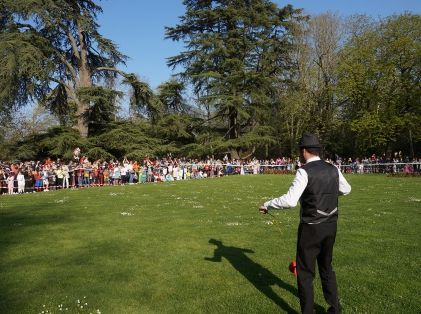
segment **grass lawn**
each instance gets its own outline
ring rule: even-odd
[[[0,313],[63,313],[113,313],[293,313],[299,311],[295,278],[288,270],[288,264],[294,259],[299,208],[274,212],[275,217],[258,214],[257,207],[265,201],[286,192],[293,176],[267,175],[263,176],[247,176],[118,187],[92,188],[0,197]],[[340,199],[340,215],[334,261],[344,313],[421,313],[421,178],[391,178],[381,175],[347,176],[353,189],[350,195]],[[315,298],[319,309],[326,307],[318,278],[315,280]]]

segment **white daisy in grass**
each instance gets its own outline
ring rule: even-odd
[[[225,224],[228,226],[238,226],[243,225],[239,222],[229,222]]]
[[[273,221],[265,221],[265,224],[269,225],[273,225],[274,224]]]
[[[62,199],[58,199],[54,201],[56,204],[60,204],[65,203],[68,199],[68,197],[63,197]]]
[[[93,309],[89,309],[87,300],[85,295],[82,299],[78,299],[73,302],[71,302],[67,304],[65,304],[69,306],[65,306],[63,302],[57,306],[52,306],[52,307],[57,309],[57,307],[59,311],[68,311],[72,313],[93,313],[100,314],[101,312],[98,308],[96,311]],[[48,306],[44,305],[42,305],[42,310],[38,314],[57,313],[57,311],[48,309]],[[67,295],[66,298],[67,300]]]
[[[421,202],[421,199],[413,197],[409,197],[409,201],[412,202]]]
[[[134,216],[134,214],[129,212],[121,212],[120,214],[123,216]]]

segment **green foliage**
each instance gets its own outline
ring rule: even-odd
[[[33,160],[37,159],[38,156],[37,151],[37,147],[32,143],[27,143],[29,142],[25,143],[20,143],[18,147],[12,151],[11,150],[10,155],[6,155],[9,159],[10,160],[22,160],[24,161],[29,160]]]
[[[421,97],[421,88],[419,83],[421,75],[421,44],[419,40],[421,36],[421,19],[419,15],[404,14],[387,18],[376,24],[368,26],[362,33],[351,38],[341,53],[340,71],[341,75],[338,86],[339,95],[344,99],[344,118],[351,122],[351,128],[357,135],[359,152],[366,153],[375,150],[408,150],[409,139],[406,135],[410,131],[416,134],[414,138],[418,138],[419,127],[415,127],[415,121],[420,121],[421,111],[420,101]]]
[[[95,117],[90,121],[92,111],[88,107],[90,100],[85,98],[79,98],[79,92],[76,88],[90,88],[96,83],[110,83],[120,71],[114,67],[125,61],[126,57],[119,52],[115,44],[110,40],[105,38],[98,32],[99,26],[96,22],[96,15],[102,11],[100,6],[93,0],[51,1],[27,1],[3,0],[0,15],[1,24],[0,39],[1,72],[0,79],[0,102],[5,110],[12,110],[14,106],[21,106],[29,100],[43,102],[60,120],[62,125],[74,124],[76,120],[81,135],[86,137],[89,121],[95,128],[98,123],[98,111],[107,111],[110,107],[98,108],[106,102],[95,101]],[[110,92],[99,88],[95,92],[97,97],[100,91],[104,92],[102,97],[107,97]]]
[[[209,112],[220,120],[225,129],[225,138],[229,141],[245,143],[249,146],[253,146],[253,137],[249,136],[237,141],[258,123],[264,124],[270,114],[269,105],[270,100],[268,96],[273,87],[274,81],[286,73],[289,51],[292,46],[290,39],[290,26],[299,18],[300,10],[295,10],[290,6],[281,9],[269,1],[260,0],[251,2],[237,1],[228,2],[224,1],[185,1],[186,12],[178,25],[166,29],[167,38],[178,41],[184,41],[186,50],[178,55],[169,58],[168,65],[173,66],[183,66],[184,70],[180,75],[191,82],[200,102],[209,108]],[[239,145],[226,144],[231,147]]]
[[[98,147],[93,147],[86,152],[86,154],[84,153],[90,160],[101,160],[106,161],[113,160],[115,157],[102,148]]]
[[[79,134],[76,130],[69,128],[54,127],[50,128],[46,134],[42,134],[39,143],[47,157],[61,158],[62,159],[68,160],[72,159],[73,155],[73,150],[78,146],[82,151],[86,151],[90,147],[90,143],[85,139],[81,138]]]
[[[146,147],[139,147],[141,148],[137,149],[131,151],[124,156],[129,160],[133,160],[140,161],[144,160],[145,156],[154,157],[156,157],[157,156],[154,151]]]
[[[150,153],[150,155],[156,155],[155,152],[163,142],[162,140],[154,137],[150,134],[150,129],[148,125],[140,123],[124,122],[120,123],[113,123],[106,132],[104,132],[96,137],[91,139],[92,143],[97,147],[100,147],[114,156],[119,159],[121,159],[129,154],[138,154],[141,152]]]
[[[51,112],[54,116],[58,118],[61,126],[73,126],[76,122],[76,118],[77,104],[73,101],[69,100],[68,92],[64,84],[60,83],[52,89],[52,91],[44,95],[43,96],[39,103]]]
[[[89,123],[89,135],[93,135],[100,134],[107,128],[109,123],[115,120],[115,116],[117,99],[123,96],[123,93],[115,90],[99,86],[92,87],[86,87],[77,89],[77,94],[80,100],[90,104],[89,108],[85,114],[85,118]]]
[[[164,106],[167,113],[177,113],[186,112],[187,106],[183,93],[185,89],[185,87],[183,83],[173,79],[163,83],[158,86],[157,95],[161,102]]]
[[[182,143],[190,143],[193,139],[193,135],[191,132],[193,128],[194,120],[192,117],[186,114],[169,114],[160,119],[156,127],[156,131],[159,136],[168,140],[177,142]]]
[[[396,141],[397,129],[403,125],[402,120],[397,117],[392,117],[391,120],[382,120],[378,113],[364,112],[357,118],[351,122],[351,130],[355,132],[357,136],[357,143],[359,150],[363,152],[365,151],[372,152],[385,151],[388,143],[392,141]]]
[[[194,143],[189,144],[185,145],[181,148],[182,157],[183,156],[190,158],[199,158],[203,156],[210,156],[214,154],[214,151],[211,145],[206,145]]]
[[[48,48],[46,40],[32,31],[21,32],[17,29],[13,29],[6,33],[3,29],[0,32],[0,105],[1,115],[13,110],[14,106],[21,106],[27,103],[27,101],[41,98],[50,89],[47,82],[49,73],[53,68],[52,63],[49,59],[51,52]]]
[[[162,115],[163,109],[163,105],[158,97],[154,93],[150,87],[147,83],[139,80],[135,74],[128,74],[124,76],[123,83],[128,84],[133,87],[132,93],[130,99],[130,107],[138,117],[146,117],[151,119],[153,125]]]
[[[86,139],[81,138],[79,134],[76,130],[66,127],[50,127],[46,133],[30,134],[19,141],[14,145],[14,149],[10,151],[10,159],[31,160],[41,160],[48,157],[57,158],[68,160],[72,159],[73,155],[73,151],[76,147],[80,147],[82,151],[86,151],[91,145]]]

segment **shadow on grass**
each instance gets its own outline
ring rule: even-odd
[[[297,297],[298,297],[298,292],[295,287],[281,280],[281,279],[264,267],[251,259],[244,253],[255,253],[252,250],[230,246],[225,246],[220,240],[210,239],[209,243],[216,245],[216,249],[214,251],[214,256],[210,258],[206,257],[205,260],[215,262],[221,262],[222,257],[226,258],[235,269],[239,272],[257,289],[276,304],[287,313],[299,313],[291,307],[286,301],[273,291],[272,286],[276,285]],[[326,313],[323,307],[316,304],[316,313]]]
[[[10,208],[5,212],[0,212],[0,269],[4,272],[12,272],[17,269],[28,264],[32,257],[28,255],[23,258],[10,261],[7,257],[9,250],[22,243],[29,241],[34,241],[33,239],[38,236],[40,230],[51,224],[62,223],[69,223],[70,219],[61,214],[55,214],[45,213],[45,209],[48,208],[48,204],[30,204],[26,210]],[[26,300],[15,292],[20,289],[15,285],[15,282],[5,282],[4,279],[0,281],[0,313],[23,313]]]

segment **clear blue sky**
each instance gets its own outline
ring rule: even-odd
[[[123,70],[136,73],[144,80],[150,84],[152,88],[156,88],[159,84],[169,79],[172,73],[171,69],[166,66],[166,58],[178,54],[183,48],[181,44],[168,40],[164,40],[165,26],[175,26],[179,21],[179,17],[183,15],[185,10],[181,0],[104,0],[100,2],[104,12],[98,18],[101,34],[114,41],[119,47],[120,51],[130,57],[127,63],[127,67]],[[303,8],[308,15],[316,14],[329,11],[345,16],[357,13],[370,15],[376,18],[409,11],[414,13],[421,14],[421,0],[302,0],[286,1],[274,0],[280,7],[289,3],[298,8]]]

